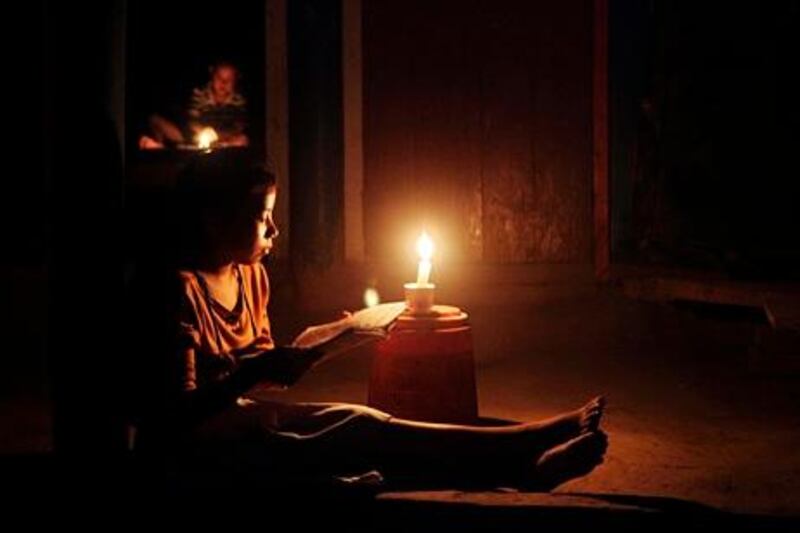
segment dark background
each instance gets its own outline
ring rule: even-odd
[[[796,148],[800,139],[800,108],[796,62],[799,45],[800,5],[796,2],[722,2],[610,1],[610,58],[612,244],[614,261],[689,267],[723,272],[739,279],[797,279],[800,265],[799,214],[796,205],[800,192]],[[644,112],[642,103],[649,102],[652,111]]]

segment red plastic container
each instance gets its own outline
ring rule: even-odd
[[[402,314],[388,338],[378,344],[372,365],[368,398],[369,405],[398,417],[433,422],[460,423],[476,423],[478,416],[478,407],[471,330],[468,324],[468,316],[457,307],[437,305],[430,314],[422,316]]]

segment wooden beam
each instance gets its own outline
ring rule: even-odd
[[[288,100],[287,40],[287,21],[286,0],[266,0],[266,100],[265,104],[266,114],[266,153],[273,170],[277,175],[279,198],[276,206],[275,219],[281,233],[281,245],[276,248],[278,258],[288,258],[290,235],[290,218],[289,214],[290,196],[289,162]]]
[[[349,262],[360,262],[364,260],[363,193],[363,172],[364,164],[362,127],[363,123],[362,72],[362,33],[361,0],[344,0],[342,4],[342,42],[344,149],[344,198],[345,260]]]
[[[608,0],[594,0],[594,41],[593,96],[594,194],[594,253],[595,275],[599,281],[608,281],[610,277],[609,187],[608,172],[609,164],[608,97]]]

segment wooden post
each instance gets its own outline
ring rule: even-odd
[[[342,42],[344,149],[344,197],[345,259],[349,262],[361,262],[364,258],[363,198],[363,174],[364,160],[363,156],[362,113],[363,108],[362,87],[361,0],[347,0],[342,3]]]
[[[276,247],[278,258],[288,258],[290,236],[290,218],[289,214],[290,196],[288,124],[288,85],[286,29],[287,21],[286,0],[266,0],[266,104],[266,155],[277,175],[277,181],[280,198],[276,206],[275,220],[281,232],[281,246]]]
[[[594,0],[594,52],[593,75],[593,132],[594,188],[594,227],[595,231],[594,250],[595,276],[600,281],[608,281],[610,277],[609,187],[608,172],[609,165],[608,98],[608,0]]]

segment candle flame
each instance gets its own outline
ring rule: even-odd
[[[417,251],[420,256],[420,260],[418,268],[417,281],[418,286],[427,286],[429,283],[430,274],[432,265],[431,260],[434,249],[433,241],[427,233],[424,230],[417,241]]]
[[[196,139],[197,144],[200,149],[209,150],[212,144],[218,141],[218,136],[216,132],[213,128],[209,127],[205,127],[197,134]]]
[[[364,303],[367,308],[374,307],[380,303],[380,299],[379,294],[376,289],[372,288],[367,288],[364,293]]]
[[[430,261],[434,251],[434,244],[428,233],[424,231],[417,240],[416,247],[417,251],[421,259],[426,261]]]

